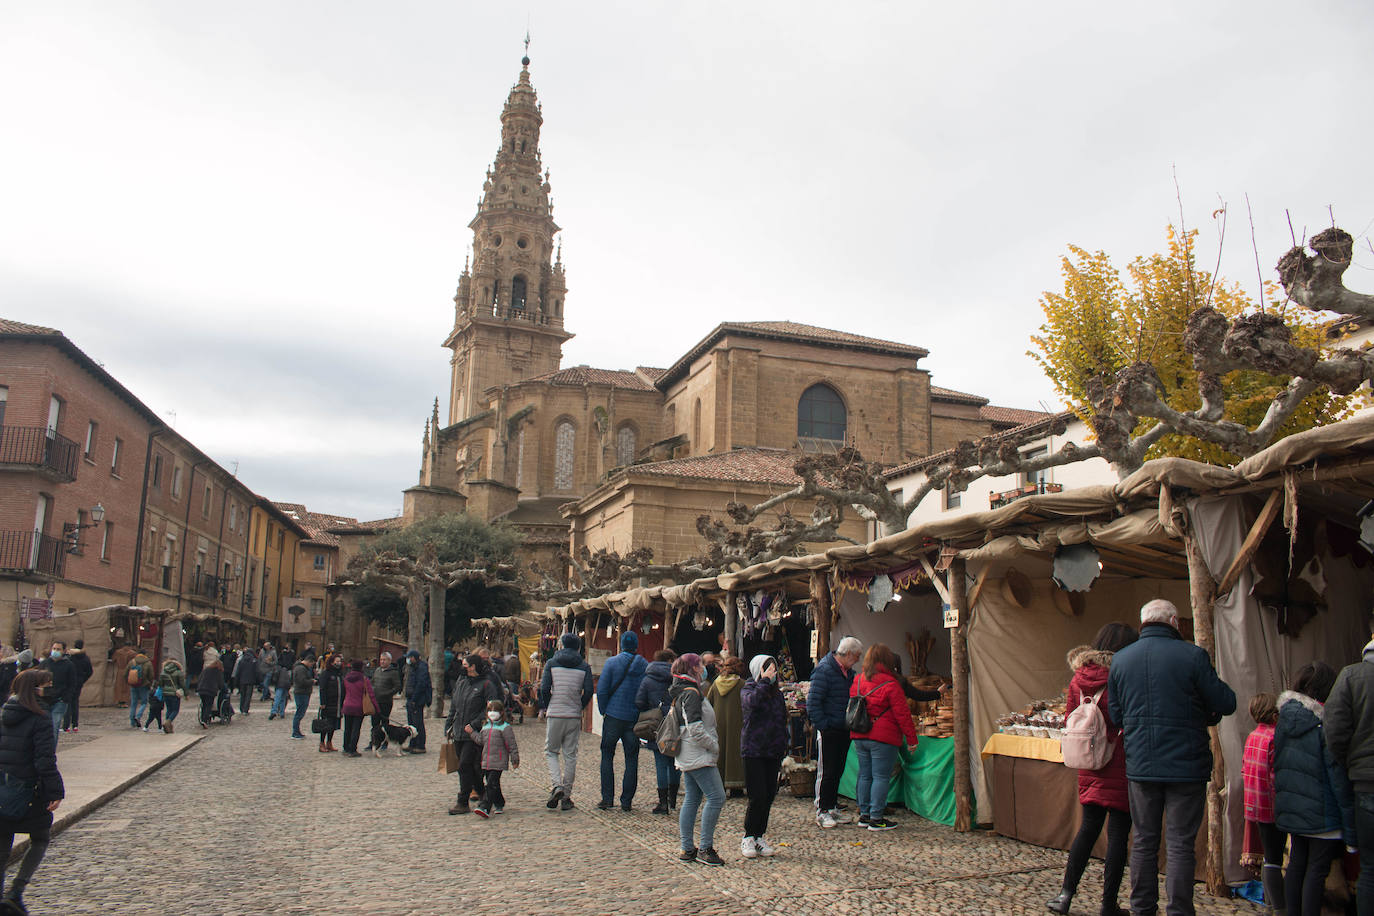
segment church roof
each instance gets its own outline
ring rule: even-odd
[[[616,388],[645,391],[655,391],[655,386],[634,371],[600,369],[587,366],[576,366],[557,370],[525,380],[527,382],[547,382],[554,385],[576,386],[595,385],[605,385]]]
[[[694,347],[663,373],[656,383],[660,389],[685,375],[692,363],[728,334],[763,339],[797,341],[820,346],[912,357],[918,359],[927,356],[929,351],[921,347],[788,321],[762,321],[758,322],[722,322]]]
[[[46,336],[57,335],[61,333],[57,329],[29,324],[10,319],[0,318],[0,333],[7,334],[22,334]]]
[[[931,385],[930,391],[932,400],[971,404],[981,406],[988,404],[988,399],[979,395]]]
[[[747,447],[716,454],[708,454],[634,465],[627,469],[629,474],[728,481],[779,484],[791,487],[800,481],[793,467],[802,454],[793,450],[757,447]]]

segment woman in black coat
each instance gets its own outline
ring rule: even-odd
[[[456,682],[453,691],[450,711],[444,732],[457,746],[459,757],[459,788],[457,800],[447,813],[453,815],[469,813],[469,796],[474,790],[480,795],[483,790],[483,781],[479,761],[480,748],[475,739],[475,735],[486,721],[487,702],[501,698],[489,675],[490,669],[486,661],[474,652],[463,660],[463,674]]]
[[[332,743],[332,738],[342,720],[343,686],[342,656],[336,653],[330,656],[328,665],[319,678],[320,715],[325,721],[325,730],[320,733],[319,752],[332,752],[337,750]]]
[[[221,661],[217,658],[210,663],[205,665],[197,682],[197,690],[201,703],[199,719],[202,728],[208,729],[210,720],[215,709],[217,697],[225,685],[225,675]]]
[[[6,911],[23,913],[22,894],[44,856],[50,842],[53,814],[66,794],[56,761],[56,737],[51,717],[40,701],[43,689],[51,690],[51,673],[41,668],[20,672],[12,682],[13,693],[0,709],[0,771],[7,788],[32,786],[32,798],[25,812],[18,818],[0,818],[0,862],[8,861],[16,833],[29,834],[30,843],[13,881],[3,895],[9,905]]]

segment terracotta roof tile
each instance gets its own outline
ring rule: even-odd
[[[1044,427],[1047,431],[1055,420],[1062,419],[1067,422],[1073,422],[1075,415],[1071,410],[1056,414],[1026,411],[1037,415],[1035,420],[993,433],[988,438],[995,441],[1033,434],[1037,427]],[[935,464],[947,458],[954,452],[952,448],[896,466],[882,473],[885,478],[892,479],[915,470]]]
[[[999,424],[1018,426],[1039,421],[1055,415],[1044,411],[985,405],[980,408],[980,418]]]
[[[340,542],[336,534],[331,533],[331,529],[356,527],[360,524],[355,518],[328,514],[311,512],[302,504],[274,501],[274,505],[283,512],[297,521],[308,534],[306,542],[338,547]]]
[[[605,385],[622,389],[649,391],[654,390],[654,385],[635,372],[623,370],[611,370],[582,366],[565,368],[524,380],[528,382],[548,382],[555,385],[577,386],[590,385]]]
[[[761,483],[794,486],[800,481],[793,468],[801,453],[790,450],[753,447],[736,449],[718,454],[709,454],[635,465],[627,469],[628,474]]]
[[[0,333],[9,334],[26,334],[48,336],[62,334],[58,329],[28,324],[10,319],[0,318]]]
[[[932,385],[930,390],[932,399],[937,400],[972,404],[980,406],[988,404],[988,399],[978,395]]]

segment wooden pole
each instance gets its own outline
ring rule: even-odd
[[[954,706],[954,786],[956,805],[955,831],[969,832],[973,827],[975,817],[971,767],[970,730],[969,667],[967,652],[967,631],[969,612],[967,605],[966,562],[961,556],[952,560],[948,572],[948,589],[951,599],[950,606],[958,613],[958,625],[951,629],[951,659]]]
[[[663,611],[664,641],[664,648],[670,648],[675,635],[675,626],[676,616],[673,609],[666,606]]]
[[[1214,726],[1209,729],[1213,768],[1206,795],[1206,814],[1208,831],[1205,869],[1206,885],[1213,896],[1225,896],[1229,893],[1224,874],[1224,843],[1225,831],[1222,794],[1225,790],[1225,764],[1219,738],[1219,730]],[[1214,658],[1215,641],[1213,611],[1216,594],[1216,584],[1202,557],[1201,550],[1193,535],[1190,518],[1183,537],[1188,563],[1191,607],[1193,612],[1194,642]]]
[[[814,660],[818,661],[828,653],[831,637],[831,606],[832,598],[826,569],[810,571],[810,592],[813,615],[813,625],[817,631],[817,646]]]
[[[737,644],[736,640],[739,619],[738,606],[733,592],[726,592],[724,598],[720,599],[725,617],[724,625],[725,649],[732,658],[737,655]]]

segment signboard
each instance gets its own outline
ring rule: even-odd
[[[816,659],[822,658],[819,652],[819,628],[812,627],[810,633],[809,658]]]
[[[944,623],[944,627],[947,629],[957,628],[960,624],[958,611],[949,604],[942,604]]]
[[[37,598],[21,597],[21,618],[31,620],[43,620],[52,618],[52,600],[45,598]]]
[[[311,620],[307,600],[303,598],[291,597],[283,599],[282,605],[281,630],[283,634],[298,633],[307,633],[311,631]]]

